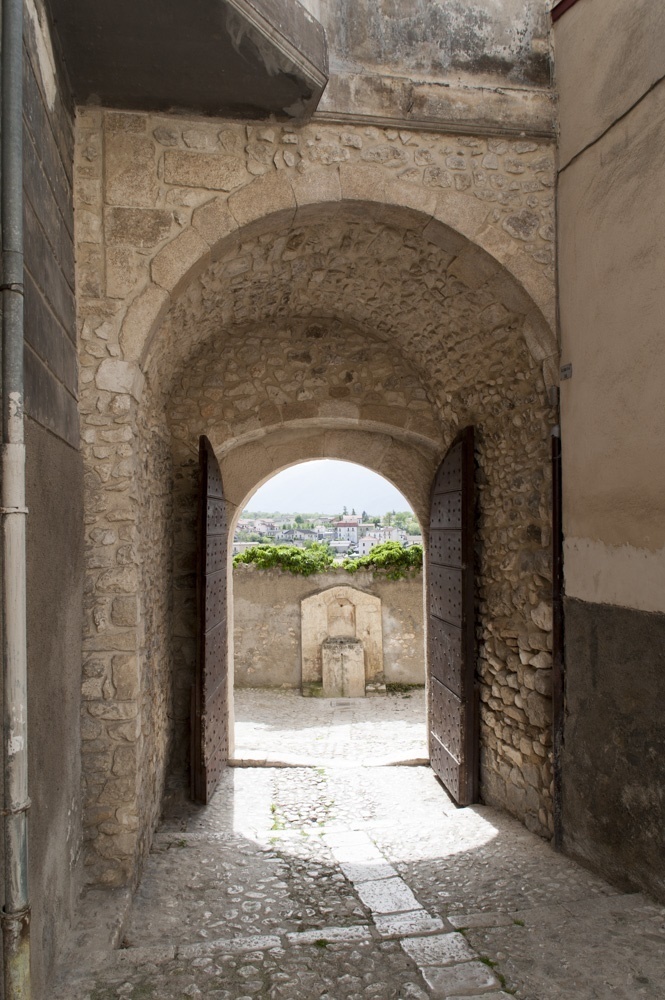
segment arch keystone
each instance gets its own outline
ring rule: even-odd
[[[336,169],[328,168],[309,169],[305,174],[295,175],[292,179],[292,186],[297,206],[296,223],[307,214],[307,208],[311,206],[318,206],[322,204],[339,203],[342,197],[339,173]]]
[[[386,180],[385,171],[380,168],[368,165],[346,164],[340,164],[339,173],[342,198],[347,201],[356,201],[385,203],[386,199],[385,190]]]
[[[423,217],[421,221],[422,227],[426,226],[433,216],[437,206],[437,194],[431,190],[407,181],[396,180],[385,181],[385,195],[386,201],[389,205],[412,210],[420,213]]]

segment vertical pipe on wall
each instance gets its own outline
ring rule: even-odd
[[[552,649],[553,689],[552,703],[553,723],[554,845],[558,849],[562,849],[562,777],[561,773],[564,727],[564,653],[563,566],[562,489],[562,462],[560,426],[555,426],[552,431],[552,490],[553,500],[552,511],[553,581],[553,645]]]
[[[2,273],[0,289],[2,296],[2,591],[3,665],[4,720],[3,725],[4,772],[4,862],[5,902],[2,914],[5,1000],[29,1000],[31,994],[30,975],[30,911],[28,891],[27,820],[28,808],[26,574],[26,525],[25,488],[23,278],[23,96],[22,79],[23,57],[23,0],[2,0],[2,30],[1,169],[0,192],[2,237]]]

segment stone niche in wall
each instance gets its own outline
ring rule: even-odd
[[[320,695],[334,697],[355,697],[385,692],[382,627],[382,603],[380,598],[347,586],[340,586],[324,590],[301,601],[302,691],[304,695]]]

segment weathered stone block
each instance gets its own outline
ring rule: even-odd
[[[137,830],[139,827],[139,818],[134,807],[122,806],[117,809],[115,814],[118,824],[128,830]]]
[[[83,647],[85,652],[104,652],[129,651],[136,648],[136,638],[134,632],[124,631],[113,631],[109,630],[103,632],[99,635],[86,637],[83,641]]]
[[[479,962],[470,962],[464,964],[447,968],[439,968],[427,966],[421,969],[425,981],[436,996],[449,997],[456,997],[469,996],[473,993],[482,993],[492,989],[500,990],[500,982],[488,967]]]
[[[154,209],[120,208],[111,208],[105,212],[105,230],[107,242],[111,245],[124,244],[143,249],[153,247],[168,237],[173,225],[173,213],[164,210]]]
[[[550,670],[552,666],[552,657],[551,653],[543,651],[532,657],[528,661],[531,666],[537,670]]]
[[[536,691],[547,698],[551,698],[553,685],[552,680],[552,674],[551,670],[542,670],[537,672],[534,683]]]
[[[139,361],[153,331],[165,313],[170,300],[168,292],[157,285],[151,284],[133,300],[128,309],[123,322],[120,334],[120,344],[125,358]]]
[[[102,823],[113,819],[116,810],[111,806],[102,806],[95,804],[91,804],[85,808],[83,816],[83,823],[85,828],[96,828]]]
[[[103,678],[99,677],[100,678],[90,678],[83,681],[82,688],[82,698],[85,700],[92,700],[101,699],[103,695]]]
[[[194,229],[188,229],[161,250],[153,260],[151,267],[152,278],[155,283],[169,292],[173,292],[179,284],[197,264],[202,268],[207,261],[209,253],[209,246]]]
[[[333,203],[341,200],[341,186],[338,172],[334,170],[312,169],[303,174],[294,176],[292,180],[292,186],[298,209],[295,222],[300,223],[306,221],[312,214],[307,210],[316,205]]]
[[[247,225],[260,219],[266,219],[279,213],[284,213],[284,218],[292,218],[296,208],[295,195],[290,181],[282,174],[271,174],[254,180],[251,184],[233,194],[229,199],[229,207],[239,226]]]
[[[90,715],[97,718],[114,721],[134,719],[138,713],[138,707],[136,703],[130,701],[124,702],[115,701],[113,702],[91,702],[88,707]]]
[[[112,836],[102,835],[98,836],[95,841],[95,847],[100,856],[108,859],[123,858],[132,858],[135,853],[137,845],[137,835],[133,832],[128,832],[123,834],[116,834]]]
[[[541,630],[547,632],[551,631],[553,627],[553,609],[551,603],[540,602],[537,607],[531,610],[531,617],[535,625]]]
[[[144,207],[152,207],[157,197],[159,186],[156,167],[155,144],[151,139],[144,135],[121,132],[106,135],[105,150],[105,191],[107,203],[112,205]]]
[[[411,890],[401,878],[392,878],[376,881],[371,881],[360,884],[355,888],[363,903],[374,912],[386,914],[392,913],[407,912],[420,909],[420,905]]]
[[[462,934],[457,932],[453,932],[429,937],[407,938],[401,942],[403,950],[420,966],[445,966],[475,959],[476,954],[470,947]]]
[[[96,244],[102,242],[102,225],[100,217],[97,211],[80,208],[76,212],[75,216],[76,234],[76,239],[78,243],[92,243]]]
[[[137,656],[113,656],[113,680],[118,700],[123,701],[130,701],[138,696],[140,685],[139,665]]]
[[[529,692],[526,702],[526,710],[530,723],[539,728],[543,728],[551,724],[552,704],[550,699],[545,697],[536,691]]]
[[[228,207],[228,200],[224,198],[215,198],[195,210],[192,216],[192,227],[211,248],[215,247],[223,240],[238,228],[238,224]]]
[[[117,247],[108,247],[106,253],[106,293],[110,298],[125,299],[130,296],[147,273],[147,262],[145,257],[132,247],[119,246]]]
[[[131,596],[129,597],[118,597],[114,598],[112,603],[111,618],[113,624],[123,627],[130,627],[137,624],[138,616],[138,596]]]
[[[82,741],[92,741],[97,739],[103,732],[103,724],[97,720],[90,717],[86,710],[82,715],[81,722],[81,737]]]
[[[77,245],[77,288],[80,296],[98,298],[103,294],[104,260],[101,245],[87,243]]]
[[[144,377],[139,367],[132,362],[113,359],[107,359],[102,362],[97,371],[95,382],[99,389],[116,393],[127,393],[137,400],[141,398],[144,382]]]
[[[121,777],[135,774],[137,767],[137,752],[136,745],[129,745],[125,746],[119,746],[114,752],[112,770],[113,774]]]
[[[99,678],[105,676],[107,663],[105,659],[97,657],[88,657],[84,660],[83,669],[83,676],[86,678]]]
[[[129,594],[136,593],[138,589],[138,572],[136,568],[131,566],[112,568],[101,573],[98,579],[96,588],[98,593],[119,594]]]
[[[346,638],[330,638],[323,641],[322,656],[322,671],[323,693],[325,697],[338,698],[356,698],[365,696],[365,658],[362,642],[356,639]]]
[[[109,723],[107,727],[109,738],[118,741],[134,742],[139,738],[141,731],[141,726],[140,719],[137,714],[136,718],[130,721],[114,723]]]
[[[166,183],[212,190],[232,191],[251,179],[244,160],[239,157],[230,155],[169,150],[164,155],[164,179]]]

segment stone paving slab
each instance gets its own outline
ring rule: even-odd
[[[401,938],[418,934],[430,934],[451,929],[451,924],[436,917],[432,917],[422,909],[399,914],[384,915],[378,914],[374,916],[374,923],[380,935],[384,937],[394,937]]]
[[[107,940],[78,931],[61,981],[48,1000],[177,1000],[199,996],[227,1000],[422,1000],[432,997],[495,1000],[509,996],[529,1000],[660,1000],[665,996],[665,908],[638,894],[624,894],[559,854],[507,816],[483,806],[456,810],[428,768],[336,766],[324,767],[227,769],[209,807],[173,802],[156,838],[128,918],[122,928],[117,902],[106,911],[99,897],[92,901]],[[383,905],[408,905],[407,911],[383,913]]]
[[[405,692],[358,699],[333,699],[303,698],[299,691],[236,689],[234,696],[235,710],[235,749],[233,761],[236,766],[337,766],[341,767],[380,766],[403,763],[423,764],[428,762],[425,689],[413,689]]]
[[[321,942],[353,941],[371,939],[372,935],[370,925],[361,925],[353,927],[330,927],[312,931],[306,931],[287,934],[287,940],[294,944],[317,944]]]
[[[501,926],[509,926],[513,925],[515,919],[513,915],[505,913],[483,912],[485,913],[465,914],[456,914],[448,916],[449,922],[457,929],[479,928]]]
[[[418,906],[418,902],[409,888],[400,878],[395,878],[371,882],[363,882],[358,885],[357,890],[359,897],[366,906],[376,913],[391,914],[415,910]]]
[[[429,937],[413,938],[408,938],[402,941],[402,946],[405,951],[420,966],[445,966],[470,961],[477,958],[477,954],[472,950],[463,935],[459,933],[454,932]]]
[[[494,992],[502,985],[489,967],[479,962],[468,962],[462,965],[453,965],[443,968],[428,966],[422,968],[423,977],[433,996],[449,999]]]
[[[339,867],[348,880],[354,883],[359,883],[393,878],[398,876],[398,874],[394,867],[383,861],[375,861],[377,862],[353,863],[341,863]]]

